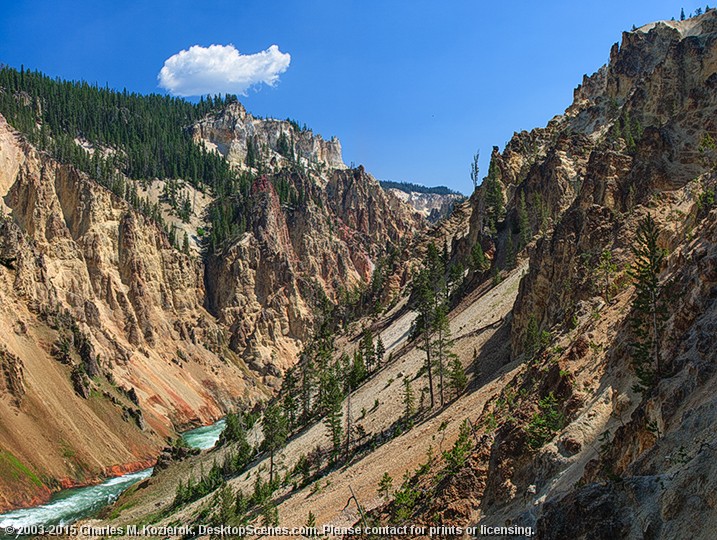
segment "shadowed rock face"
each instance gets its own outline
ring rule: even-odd
[[[277,383],[281,372],[295,362],[302,343],[313,329],[314,311],[323,295],[336,302],[339,292],[370,281],[374,266],[388,246],[406,242],[423,227],[423,220],[399,200],[383,192],[375,180],[360,167],[354,170],[333,169],[321,183],[297,173],[280,172],[275,174],[306,194],[301,205],[281,205],[272,181],[276,178],[261,177],[252,187],[253,208],[247,232],[221,252],[208,257],[206,267],[207,307],[229,329],[230,346],[270,383]]]
[[[529,259],[529,269],[521,281],[511,320],[511,359],[516,361],[516,375],[508,379],[499,398],[476,415],[476,425],[490,420],[469,460],[470,473],[476,476],[473,487],[456,490],[439,484],[429,498],[431,511],[464,503],[473,510],[456,523],[533,526],[538,538],[710,538],[717,525],[714,509],[715,417],[714,375],[717,358],[717,209],[713,203],[717,183],[715,146],[717,101],[717,10],[685,21],[655,23],[623,35],[622,44],[613,46],[608,64],[577,87],[573,105],[542,128],[516,134],[503,151],[493,150],[492,163],[507,205],[496,230],[488,229],[485,192],[481,187],[471,198],[471,227],[458,245],[461,254],[480,241],[495,270],[506,268],[509,237],[518,246],[520,199],[526,202],[531,237],[517,255]],[[658,243],[667,253],[660,278],[667,299],[658,382],[644,393],[635,390],[633,312],[634,286],[629,271],[638,224],[650,213],[659,231]],[[546,397],[554,398],[561,422],[545,439],[535,440],[535,426],[546,420]],[[525,362],[529,329],[548,334],[549,346]],[[602,252],[608,250],[615,265],[607,285],[597,270]],[[430,524],[430,512],[419,516]]]

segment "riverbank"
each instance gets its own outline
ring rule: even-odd
[[[105,506],[113,502],[123,492],[136,483],[150,476],[156,459],[151,459],[105,468],[108,477],[81,486],[64,483],[62,491],[50,492],[47,499],[32,506],[12,509],[0,514],[0,532],[9,527],[15,528],[47,526],[72,523],[78,520],[95,514]],[[201,450],[205,450],[215,445],[226,422],[222,419],[215,423],[187,431],[181,435],[188,445]]]

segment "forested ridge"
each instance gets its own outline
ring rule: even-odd
[[[235,172],[222,156],[194,143],[189,127],[197,120],[236,101],[236,96],[231,95],[202,98],[196,103],[177,98],[155,94],[144,95],[91,85],[86,82],[54,79],[39,72],[2,66],[0,70],[0,113],[34,145],[60,162],[73,165],[93,178],[161,225],[178,246],[178,242],[163,220],[158,206],[137,195],[137,181],[144,185],[153,179],[168,180],[182,179],[202,191],[209,189],[216,200],[209,213],[211,232],[207,239],[207,247],[215,250],[227,239],[240,232],[243,214],[249,210],[249,189],[254,178],[252,174]],[[187,221],[192,208],[179,193],[175,182],[170,182],[164,197],[182,219]]]
[[[223,158],[194,144],[187,127],[213,110],[217,110],[236,100],[236,95],[203,99],[195,104],[185,100],[157,94],[144,95],[98,87],[83,81],[66,81],[51,78],[37,71],[18,70],[5,66],[0,69],[0,111],[11,125],[26,135],[31,142],[43,150],[47,150],[61,161],[69,162],[89,172],[93,164],[91,155],[77,146],[75,139],[85,140],[95,147],[121,151],[111,163],[130,178],[183,178],[198,186],[204,184],[218,189],[232,174],[228,165]]]
[[[379,183],[385,189],[396,189],[408,193],[414,192],[427,194],[448,195],[463,195],[459,192],[451,189],[445,186],[438,186],[430,187],[408,182],[401,182],[381,180]]]

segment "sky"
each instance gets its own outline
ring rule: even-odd
[[[611,44],[620,40],[622,31],[659,19],[678,18],[683,6],[687,14],[702,4],[655,0],[566,2],[485,2],[477,0],[411,1],[340,0],[260,1],[251,0],[133,1],[36,0],[32,2],[5,2],[0,13],[0,63],[43,71],[48,75],[143,93],[187,95],[216,87],[218,93],[238,88],[246,94],[239,98],[252,115],[294,119],[326,137],[336,136],[341,140],[346,164],[362,165],[378,179],[447,186],[465,193],[471,192],[470,165],[475,151],[480,151],[481,176],[486,172],[492,146],[504,147],[514,132],[542,126],[571,103],[573,88],[607,61]]]

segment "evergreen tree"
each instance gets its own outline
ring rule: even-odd
[[[537,319],[532,313],[529,318],[526,333],[524,348],[525,360],[531,361],[542,348],[544,344],[545,340],[539,328]]]
[[[231,525],[236,516],[235,495],[231,487],[226,482],[217,494],[217,500],[215,504],[218,508],[218,511],[216,512],[214,521],[216,526]]]
[[[515,249],[511,231],[508,229],[507,239],[505,245],[505,249],[506,253],[505,258],[505,262],[506,268],[510,269],[516,267],[516,251]]]
[[[459,395],[465,390],[467,383],[467,378],[462,364],[459,358],[454,355],[449,366],[449,383],[453,391],[455,396]]]
[[[685,15],[684,8],[681,8],[680,16],[680,20],[683,21],[686,19]]]
[[[610,302],[611,297],[612,279],[617,270],[617,266],[612,259],[612,252],[606,249],[601,252],[597,270],[598,279],[603,298],[606,302]]]
[[[477,272],[481,272],[487,269],[489,265],[488,261],[485,255],[481,245],[480,240],[478,240],[471,250],[471,270]]]
[[[309,511],[307,518],[307,520],[305,526],[308,529],[312,529],[316,527],[316,518],[313,512]]]
[[[640,390],[651,388],[661,375],[661,343],[664,324],[668,311],[659,277],[665,254],[664,250],[658,246],[659,232],[653,217],[649,213],[639,224],[633,252],[635,259],[631,273],[634,280],[636,294],[632,304],[633,312],[631,321],[635,339],[632,344],[633,354],[633,364],[640,382]]]
[[[387,473],[389,472],[385,472],[381,479],[379,483],[378,490],[379,495],[385,500],[388,501],[390,497],[392,491],[393,481],[392,477]]]
[[[376,365],[375,358],[375,352],[373,340],[373,333],[370,328],[364,330],[362,339],[360,343],[360,349],[368,372],[371,373],[375,370]]]
[[[404,413],[404,423],[408,424],[413,415],[415,411],[415,397],[409,378],[405,376],[404,381],[403,397]]]
[[[529,243],[532,237],[532,231],[526,205],[525,196],[524,192],[522,190],[519,197],[518,212],[518,218],[520,234],[520,242],[519,249],[521,249]]]
[[[350,363],[349,368],[345,373],[347,374],[347,383],[348,383],[346,391],[357,388],[367,376],[367,370],[361,353],[358,349],[354,354],[353,362]]]
[[[449,358],[452,354],[451,349],[453,342],[451,335],[447,304],[444,301],[435,308],[433,324],[435,337],[434,346],[435,350],[434,354],[436,359],[439,379],[439,392],[441,407],[445,404],[445,379],[444,375]]]
[[[484,196],[486,216],[485,216],[487,228],[494,233],[496,229],[498,221],[501,219],[504,207],[504,199],[503,195],[499,169],[494,160],[491,160],[489,167],[489,172],[484,182],[485,186]]]
[[[273,500],[269,499],[262,505],[261,511],[262,526],[267,527],[277,527],[279,523],[279,514],[278,509],[276,505]]]
[[[324,417],[324,422],[329,430],[333,448],[333,454],[335,458],[340,454],[342,438],[342,404],[344,396],[339,384],[338,379],[333,371],[327,371],[323,376],[321,385],[322,387],[322,397],[321,404]]]
[[[271,404],[264,410],[263,421],[263,433],[264,435],[263,448],[270,452],[270,464],[269,483],[273,485],[274,477],[274,461],[275,453],[281,449],[285,444],[288,433],[288,427],[287,422],[280,407],[276,404]]]
[[[449,269],[448,275],[447,286],[447,292],[448,296],[451,296],[457,292],[460,288],[462,284],[464,277],[465,269],[462,263],[458,262],[451,265]]]
[[[383,363],[386,350],[380,333],[377,337],[375,351],[374,355],[375,361],[377,368],[380,368]]]
[[[296,369],[293,367],[287,370],[284,376],[281,388],[282,404],[284,414],[287,419],[287,423],[289,431],[293,431],[295,428],[297,423],[298,401],[297,403],[298,385],[295,373]]]
[[[478,151],[473,155],[473,160],[471,164],[471,168],[470,175],[474,188],[473,192],[477,189],[479,180],[479,163],[480,151]]]
[[[301,422],[305,423],[309,421],[312,415],[312,397],[314,393],[317,375],[315,362],[310,354],[305,353],[303,356],[303,361],[300,362],[301,386]]]
[[[184,233],[182,252],[189,256],[189,238],[187,232]]]
[[[435,398],[433,380],[432,336],[433,326],[434,302],[435,294],[430,282],[431,277],[428,269],[424,268],[414,277],[412,285],[412,294],[416,299],[416,309],[418,315],[413,324],[413,336],[420,336],[420,343],[419,347],[426,353],[425,367],[428,379],[428,384],[431,409],[435,404]]]

